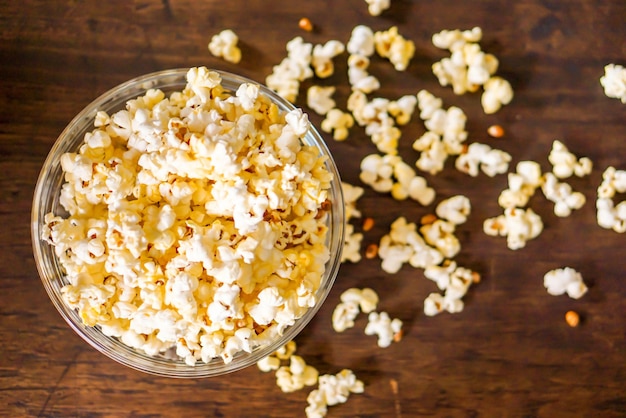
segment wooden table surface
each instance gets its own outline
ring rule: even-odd
[[[322,373],[336,373],[348,367],[365,383],[365,392],[329,409],[328,417],[410,417],[626,417],[625,235],[598,227],[595,215],[596,190],[606,166],[626,169],[626,105],[605,96],[599,81],[607,63],[626,64],[626,3],[622,0],[483,0],[392,1],[391,8],[378,17],[369,16],[364,0],[289,2],[261,1],[109,0],[104,2],[5,0],[0,2],[0,286],[0,417],[122,417],[303,416],[309,389],[282,394],[273,377],[253,367],[218,378],[179,380],[151,376],[121,366],[91,348],[68,327],[49,300],[37,274],[31,247],[30,214],[32,195],[40,167],[57,136],[76,113],[101,93],[132,77],[162,69],[202,65],[238,73],[261,82],[286,55],[285,44],[297,35],[314,44],[334,39],[346,42],[357,23],[382,31],[396,24],[401,34],[416,43],[416,54],[406,72],[397,72],[384,59],[374,58],[369,70],[381,80],[382,88],[372,95],[393,99],[425,89],[444,99],[444,106],[460,106],[468,116],[468,142],[483,142],[510,153],[514,161],[533,160],[549,171],[548,156],[553,140],[559,139],[575,154],[591,158],[595,166],[590,176],[566,180],[588,199],[584,207],[565,219],[553,216],[552,205],[539,191],[528,205],[544,219],[545,231],[521,250],[508,250],[504,238],[489,237],[482,232],[483,219],[501,214],[496,198],[507,182],[506,175],[469,177],[455,170],[451,159],[439,175],[423,174],[438,193],[436,202],[461,192],[472,200],[470,220],[457,229],[462,248],[455,261],[482,274],[482,282],[469,289],[464,312],[428,317],[423,314],[423,299],[437,287],[419,270],[406,266],[394,276],[381,271],[379,258],[341,266],[337,282],[321,311],[297,339],[299,354]],[[430,66],[447,54],[431,45],[431,34],[444,29],[468,29],[476,26],[483,28],[482,49],[500,58],[499,74],[510,81],[516,93],[513,102],[494,115],[483,114],[478,93],[455,97],[450,88],[439,86]],[[345,181],[367,189],[357,204],[365,216],[375,218],[375,228],[365,233],[364,245],[377,242],[399,215],[415,222],[434,208],[376,193],[359,182],[359,159],[377,150],[358,126],[344,143],[325,135]],[[374,337],[363,335],[366,317],[360,316],[355,327],[339,335],[331,328],[331,314],[344,289],[368,286],[380,293],[379,308],[404,321],[405,338],[387,348],[378,348]],[[590,289],[582,299],[548,295],[542,281],[546,271],[567,266],[578,269]],[[212,56],[206,48],[211,36],[228,27],[238,33],[244,58],[237,66]],[[297,104],[306,109],[304,89],[315,83],[337,86],[337,105],[344,108],[348,90],[345,53],[336,59],[337,69],[332,79],[304,81]],[[411,142],[425,131],[416,114],[403,131],[399,152],[410,165],[418,158]],[[573,329],[566,324],[563,314],[571,309],[581,313],[581,324]],[[487,138],[486,129],[499,123],[507,133],[503,139]],[[310,34],[297,27],[300,17],[308,17],[317,29]],[[318,125],[322,118],[311,113],[311,120]]]

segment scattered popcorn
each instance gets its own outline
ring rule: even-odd
[[[543,223],[540,216],[530,209],[516,208],[512,207],[504,209],[504,213],[499,216],[485,220],[483,226],[483,230],[487,235],[494,236],[507,236],[507,247],[512,250],[523,248],[528,240],[536,238],[543,231]]]
[[[537,162],[531,161],[520,161],[516,166],[516,173],[508,173],[508,188],[501,192],[498,199],[498,203],[502,208],[525,207],[530,199],[534,194],[537,188],[541,186],[543,179],[540,166]]]
[[[345,303],[355,303],[360,308],[361,312],[366,313],[370,313],[375,310],[379,301],[379,297],[373,289],[369,288],[357,289],[359,288],[350,288],[342,293],[340,297],[341,301]]]
[[[565,319],[567,323],[570,327],[576,327],[578,326],[580,321],[580,317],[578,313],[570,310],[571,311],[567,311],[565,315]]]
[[[361,218],[361,212],[357,208],[356,204],[359,199],[364,193],[364,189],[358,186],[355,186],[348,183],[342,181],[341,185],[344,197],[345,209],[344,213],[345,215],[346,221],[350,221],[353,218]]]
[[[280,360],[289,360],[294,353],[296,352],[297,348],[297,344],[293,340],[288,342],[284,345],[278,348],[273,354],[276,357]]]
[[[554,203],[554,212],[556,216],[562,217],[566,217],[570,215],[572,210],[580,209],[584,204],[586,199],[583,193],[573,191],[569,184],[558,181],[557,176],[549,172],[544,175],[544,180],[541,187],[545,197],[549,200]]]
[[[355,323],[354,322],[359,312],[359,308],[358,303],[349,301],[350,302],[342,302],[337,305],[334,310],[332,316],[332,323],[333,329],[337,332],[342,332],[350,328],[354,327]]]
[[[344,141],[348,136],[349,130],[354,124],[354,119],[350,113],[345,113],[337,108],[333,108],[326,113],[326,118],[321,123],[321,129],[325,132],[333,134],[333,138],[338,141]]]
[[[368,5],[368,13],[372,16],[378,16],[384,11],[390,8],[390,0],[365,0]]]
[[[438,217],[450,222],[453,224],[458,225],[466,222],[468,216],[471,210],[471,204],[468,197],[461,195],[456,195],[442,201],[437,206],[435,212]]]
[[[389,60],[397,71],[405,71],[410,61],[413,57],[415,50],[414,42],[406,39],[398,33],[398,28],[394,26],[385,31],[379,31],[374,34],[374,43],[376,52],[382,57],[389,59]]]
[[[481,102],[483,109],[486,114],[492,114],[497,112],[502,106],[510,103],[513,98],[513,90],[509,82],[501,77],[496,76],[490,78],[484,85],[484,91],[481,98]]]
[[[460,171],[474,177],[478,175],[480,168],[488,177],[493,177],[498,174],[502,174],[508,172],[509,163],[512,158],[507,152],[492,148],[488,145],[476,142],[469,145],[466,151],[458,156],[455,162],[456,168]]]
[[[336,102],[332,98],[336,90],[336,88],[332,86],[325,87],[314,85],[307,90],[307,106],[320,115],[325,115],[332,109],[336,107]]]
[[[405,125],[409,122],[417,104],[417,97],[414,95],[405,95],[398,99],[399,100],[389,102],[388,109],[389,114],[395,118],[397,124],[401,125]]]
[[[583,157],[579,159],[572,153],[567,148],[562,142],[555,140],[552,145],[552,148],[548,156],[549,162],[554,166],[552,171],[557,178],[562,179],[568,178],[575,174],[578,177],[582,177],[591,173],[592,167],[592,162],[589,158]]]
[[[437,293],[431,293],[426,299],[424,305],[424,311],[427,316],[433,316],[444,311],[451,313],[457,313],[462,311],[464,307],[462,298],[467,292],[471,284],[475,282],[475,278],[477,274],[468,269],[457,266],[456,262],[447,260],[442,266],[435,265],[429,266],[424,271],[425,277],[435,282],[440,290],[445,291],[444,296]]]
[[[451,85],[455,94],[460,95],[469,92],[476,92],[481,85],[485,89],[480,100],[486,114],[496,113],[504,105],[509,104],[513,97],[513,91],[509,82],[501,77],[495,75],[499,65],[497,58],[491,54],[484,53],[481,49],[479,43],[482,37],[482,30],[478,26],[469,31],[451,30],[445,30],[433,35],[432,41],[435,46],[441,49],[448,49],[452,55],[433,64],[432,69],[439,82],[443,86]]]
[[[610,165],[603,173],[603,180],[597,190],[597,197],[596,204],[598,225],[606,229],[611,229],[618,233],[622,233],[626,232],[626,201],[622,201],[616,205],[613,200],[617,193],[626,193],[626,170],[617,170]]]
[[[312,53],[313,45],[309,43],[305,43],[301,37],[295,37],[287,43],[287,57],[282,60],[281,63],[273,67],[272,74],[266,77],[265,83],[268,87],[287,100],[294,103],[299,93],[300,82],[312,77],[314,73],[311,67]]]
[[[314,28],[313,24],[309,18],[304,17],[299,20],[298,24],[299,28],[308,32],[312,32]]]
[[[454,234],[455,228],[455,224],[442,219],[438,219],[432,223],[427,224],[420,226],[420,232],[427,244],[435,248],[446,258],[453,258],[460,250],[460,243],[458,239]]]
[[[96,129],[85,135],[85,142],[78,153],[65,153],[60,161],[66,177],[59,200],[69,215],[65,218],[47,213],[42,238],[52,245],[65,272],[67,283],[62,290],[64,302],[77,311],[87,326],[100,326],[105,333],[153,356],[172,348],[188,365],[220,358],[228,364],[239,351],[250,352],[283,332],[312,306],[329,255],[326,243],[328,191],[332,179],[316,149],[301,142],[309,127],[308,118],[299,109],[281,113],[254,84],[243,84],[233,95],[224,90],[219,74],[202,67],[188,70],[186,88],[169,96],[154,89],[126,104],[126,108],[108,117],[100,113]]]
[[[209,51],[216,57],[220,57],[229,62],[236,64],[240,62],[242,55],[241,51],[237,44],[239,40],[238,36],[230,29],[226,29],[213,36],[208,46]]]
[[[395,274],[402,268],[403,264],[408,262],[413,268],[424,268],[430,265],[436,265],[441,263],[444,258],[440,251],[428,245],[417,231],[417,226],[413,223],[408,223],[404,217],[400,217],[391,224],[390,232],[382,237],[379,244],[379,256],[382,261],[381,266],[382,270],[390,274]]]
[[[605,73],[600,79],[600,83],[604,89],[605,95],[610,98],[620,99],[622,103],[626,103],[626,68],[621,65],[611,63],[604,67]]]
[[[368,317],[368,323],[364,332],[367,335],[377,335],[378,339],[377,343],[379,347],[384,348],[389,346],[394,340],[394,336],[401,332],[402,326],[402,321],[396,318],[392,320],[386,312],[371,312]]]
[[[276,380],[277,384],[282,391],[286,393],[297,391],[307,386],[312,386],[316,384],[318,379],[319,373],[314,367],[307,365],[303,358],[297,355],[292,355],[290,358],[290,363],[289,367],[283,366],[276,370]]]
[[[552,270],[545,274],[544,279],[544,285],[550,295],[560,295],[567,293],[570,298],[579,299],[586,293],[588,289],[584,282],[581,274],[572,268],[568,267]]]
[[[358,55],[366,57],[370,57],[375,51],[374,33],[371,28],[364,25],[357,25],[352,30],[350,39],[346,46],[347,52],[352,55]]]
[[[354,225],[350,224],[346,224],[345,228],[344,237],[344,245],[342,250],[341,263],[348,261],[355,263],[359,262],[361,260],[361,256],[360,252],[361,248],[361,244],[363,239],[363,234],[354,231]]]
[[[362,381],[358,380],[351,370],[345,369],[335,375],[321,375],[318,379],[319,384],[317,389],[310,392],[307,398],[308,405],[305,410],[307,418],[321,418],[326,416],[328,406],[333,406],[341,403],[345,403],[351,393],[363,393],[364,389],[364,385]]]
[[[258,361],[257,364],[258,368],[263,372],[267,372],[274,371],[278,370],[280,366],[280,361],[281,360],[274,356],[270,355]]]
[[[333,58],[341,54],[345,51],[345,45],[339,41],[335,40],[331,40],[322,45],[320,44],[313,46],[311,64],[312,65],[316,76],[320,78],[329,78],[334,72]]]

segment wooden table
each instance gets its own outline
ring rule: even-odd
[[[355,24],[365,24],[378,31],[397,25],[401,34],[416,43],[416,54],[406,72],[396,72],[387,61],[375,57],[369,70],[379,78],[383,87],[371,96],[395,98],[427,89],[444,100],[444,106],[460,106],[468,116],[469,142],[482,142],[511,153],[513,161],[534,160],[550,171],[547,157],[554,139],[560,139],[574,153],[594,160],[591,176],[566,180],[588,199],[584,207],[566,218],[557,218],[541,192],[528,205],[544,219],[545,231],[521,250],[508,250],[504,238],[489,237],[482,232],[482,220],[502,213],[496,199],[507,183],[506,175],[469,177],[455,170],[451,160],[438,176],[424,175],[437,192],[436,202],[461,192],[472,200],[472,214],[456,231],[463,246],[455,261],[480,273],[483,281],[469,289],[464,312],[428,317],[423,314],[423,299],[437,288],[420,270],[406,266],[395,276],[382,272],[379,258],[342,266],[335,287],[318,315],[297,339],[299,354],[322,373],[336,373],[348,367],[365,383],[365,394],[353,395],[346,404],[329,408],[329,416],[546,417],[626,417],[625,235],[601,228],[596,224],[595,193],[606,166],[626,169],[626,105],[605,96],[599,82],[607,63],[626,64],[626,4],[623,0],[395,1],[380,17],[369,16],[364,0],[294,2],[147,0],[94,2],[11,0],[0,3],[0,214],[1,218],[0,367],[0,416],[115,417],[304,416],[308,389],[285,395],[276,385],[274,377],[252,367],[220,378],[179,380],[155,377],[120,366],[88,346],[62,321],[41,285],[32,254],[29,222],[32,195],[38,172],[54,140],[73,116],[98,95],[129,78],[161,69],[201,65],[236,72],[261,82],[285,56],[285,43],[297,35],[314,44],[336,39],[346,43]],[[447,54],[431,45],[431,34],[443,30],[481,26],[485,35],[480,46],[500,59],[499,75],[511,81],[516,94],[513,102],[494,115],[483,114],[478,93],[455,97],[450,88],[439,86],[430,66]],[[399,215],[415,222],[434,209],[409,201],[398,202],[359,183],[359,159],[376,151],[361,127],[355,127],[345,142],[336,142],[326,135],[344,180],[367,189],[357,204],[365,216],[375,218],[375,228],[365,233],[363,246],[377,242]],[[377,347],[375,337],[363,335],[366,317],[360,315],[354,328],[340,334],[331,330],[331,314],[344,289],[368,286],[380,293],[379,308],[404,321],[405,338],[385,349]],[[567,266],[578,269],[590,289],[582,299],[548,295],[542,281],[546,271]],[[229,27],[239,35],[244,58],[238,66],[211,56],[206,47],[212,35]],[[348,91],[345,54],[336,59],[337,71],[329,80],[306,80],[296,104],[306,108],[304,89],[313,84],[337,85],[337,104],[344,109]],[[403,131],[399,152],[411,165],[417,157],[411,142],[425,131],[416,114]],[[571,329],[563,318],[567,310],[580,312],[580,326]],[[486,129],[496,123],[506,130],[503,139],[488,138]],[[298,28],[299,18],[308,17],[317,29],[310,34]],[[310,119],[318,125],[322,118],[312,113]]]

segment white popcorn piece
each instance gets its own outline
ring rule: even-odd
[[[262,372],[266,372],[275,371],[279,369],[280,365],[280,361],[281,360],[274,356],[269,356],[265,357],[257,362],[257,366]]]
[[[435,248],[446,258],[453,258],[460,250],[460,243],[458,239],[454,234],[455,228],[455,224],[442,219],[438,219],[433,222],[420,226],[420,232],[426,243]]]
[[[364,193],[364,189],[358,186],[355,186],[349,183],[342,181],[341,185],[344,198],[345,206],[345,215],[346,221],[350,221],[353,218],[360,218],[362,215],[358,209],[356,205],[357,202]]]
[[[481,41],[482,37],[482,29],[479,27],[475,27],[470,30],[460,31],[462,30],[443,30],[439,33],[435,33],[432,37],[432,42],[434,46],[441,49],[456,50],[458,46],[467,43],[477,43]]]
[[[509,82],[501,77],[495,76],[489,79],[484,85],[484,91],[481,97],[481,104],[485,113],[490,114],[496,113],[502,106],[510,103],[513,98],[513,90]]]
[[[504,208],[504,213],[496,217],[486,219],[483,224],[483,230],[487,235],[494,236],[507,236],[507,245],[509,249],[514,250],[523,248],[528,240],[536,238],[543,231],[543,223],[540,216],[530,209],[514,208]]]
[[[286,47],[287,51],[287,56],[278,65],[274,66],[271,74],[266,77],[265,83],[268,87],[287,100],[291,102],[295,101],[299,93],[300,82],[312,77],[314,73],[311,67],[313,45],[305,42],[301,37],[295,37],[288,42]]]
[[[276,372],[276,381],[281,390],[286,393],[293,392],[302,389],[306,386],[312,386],[317,383],[319,375],[318,371],[314,367],[307,365],[303,358],[297,355],[292,355],[290,358],[290,363],[289,367],[285,366],[280,367]]]
[[[355,303],[359,307],[361,312],[370,314],[369,313],[375,310],[379,301],[379,298],[377,294],[373,289],[369,288],[357,289],[359,288],[350,288],[343,292],[340,298],[343,303]]]
[[[332,109],[336,107],[336,102],[332,97],[337,89],[333,86],[326,87],[314,85],[307,90],[307,106],[320,115],[325,115]]]
[[[368,13],[372,16],[377,16],[381,15],[383,11],[389,9],[391,0],[365,0],[368,6]]]
[[[571,267],[564,267],[566,268],[555,269],[546,273],[544,277],[544,285],[549,294],[554,295],[560,295],[567,293],[570,298],[577,299],[581,298],[588,290],[588,289],[584,282],[581,274]]]
[[[307,398],[308,405],[305,410],[307,418],[320,418],[326,416],[327,412],[327,407],[343,403],[347,401],[351,393],[364,393],[364,385],[362,381],[358,380],[352,371],[348,369],[344,369],[335,375],[320,375],[318,379],[318,388],[310,392]]]
[[[461,312],[464,308],[464,302],[460,299],[449,299],[439,293],[433,292],[427,296],[424,302],[424,311],[425,315],[430,316],[435,316],[440,313],[446,311],[450,313],[457,313]]]
[[[382,261],[381,268],[386,272],[390,274],[396,274],[407,261],[412,267],[419,268],[424,268],[430,265],[436,265],[442,262],[444,257],[437,249],[429,246],[419,234],[415,223],[408,223],[404,217],[398,217],[391,225],[389,233],[381,237],[378,254]]]
[[[503,208],[518,207],[525,207],[530,199],[534,194],[537,188],[541,186],[543,179],[540,165],[536,162],[532,161],[520,161],[516,166],[516,173],[508,173],[508,188],[502,191],[499,196],[498,201],[499,205]]]
[[[367,335],[376,335],[378,338],[377,343],[379,347],[384,348],[389,346],[394,340],[394,336],[401,332],[402,326],[402,321],[397,318],[391,319],[387,312],[371,312],[368,317],[368,324],[366,325],[364,333]]]
[[[553,167],[552,171],[557,178],[562,179],[568,178],[575,174],[578,177],[582,177],[591,173],[592,167],[592,161],[586,157],[582,157],[579,159],[572,153],[568,149],[561,141],[554,140],[548,158]]]
[[[405,95],[398,99],[399,100],[389,102],[388,109],[389,114],[395,118],[397,124],[401,125],[405,125],[409,122],[417,104],[417,99],[416,95]]]
[[[618,170],[611,166],[608,166],[603,173],[602,181],[597,190],[596,209],[597,224],[601,227],[607,229],[611,229],[618,233],[622,233],[626,232],[626,200],[616,204],[613,200],[617,193],[626,193],[626,170]]]
[[[68,214],[67,219],[47,213],[42,238],[52,245],[66,273],[67,285],[63,287],[64,301],[79,314],[87,326],[100,326],[102,331],[151,356],[173,349],[188,365],[220,358],[228,364],[238,352],[250,352],[283,332],[315,304],[317,287],[329,256],[326,241],[326,205],[331,177],[316,150],[302,143],[310,125],[302,111],[279,112],[254,84],[243,84],[233,95],[224,91],[219,74],[202,67],[188,70],[186,88],[167,97],[156,89],[128,102],[125,109],[111,115],[99,114],[94,131],[88,133],[78,153],[64,155],[60,162],[67,175],[59,200]]]
[[[332,323],[333,329],[337,332],[342,332],[350,328],[354,327],[355,323],[354,322],[359,312],[359,305],[355,302],[342,302],[337,305],[333,311],[332,318]]]
[[[321,129],[325,132],[333,134],[333,139],[340,141],[345,140],[348,136],[349,130],[354,124],[354,120],[351,114],[344,112],[337,108],[333,108],[326,113],[326,117],[321,123]]]
[[[502,174],[508,171],[509,163],[512,159],[511,155],[504,151],[493,148],[485,144],[474,142],[467,147],[467,151],[459,155],[455,161],[455,167],[460,171],[474,177],[478,175],[480,170],[489,177],[493,177],[498,174]]]
[[[572,210],[580,209],[586,201],[584,194],[573,191],[569,184],[558,181],[557,177],[552,173],[546,173],[541,187],[545,197],[554,203],[554,212],[556,216],[562,217],[566,217],[570,215]]]
[[[375,51],[374,33],[370,27],[363,25],[358,25],[353,28],[349,41],[346,46],[347,52],[352,55],[358,55],[366,57],[370,57]]]
[[[626,103],[626,67],[612,63],[606,65],[604,68],[604,74],[600,79],[600,83],[604,90],[605,95],[610,98],[619,99],[622,103]]]
[[[345,230],[344,245],[342,250],[341,263],[349,261],[353,263],[356,263],[360,261],[362,257],[360,252],[361,248],[361,244],[363,239],[363,233],[355,233],[353,224],[346,224]]]
[[[471,203],[468,197],[461,195],[456,195],[440,202],[436,207],[435,212],[438,217],[448,221],[456,225],[458,225],[466,222],[471,210]]]
[[[333,58],[341,54],[345,51],[345,45],[339,41],[335,40],[331,40],[322,45],[318,44],[314,46],[312,52],[311,65],[312,65],[316,76],[320,78],[329,78],[334,72],[334,67]]]
[[[374,33],[374,43],[376,52],[382,57],[389,59],[389,60],[397,71],[405,71],[407,68],[415,52],[415,47],[414,42],[405,38],[398,33],[398,28],[393,26],[385,31],[379,31]]]
[[[360,180],[374,189],[375,191],[383,193],[390,192],[394,183],[393,175],[394,173],[393,164],[401,158],[401,157],[389,155],[381,156],[377,154],[371,154],[365,157],[364,157],[360,164]]]
[[[209,51],[216,57],[221,57],[227,61],[235,64],[239,63],[242,57],[242,53],[238,45],[239,37],[230,29],[226,29],[213,36],[208,46]]]

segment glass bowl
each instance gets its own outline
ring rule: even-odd
[[[316,147],[320,156],[326,156],[326,168],[333,176],[329,193],[330,208],[326,217],[328,230],[326,242],[330,255],[319,287],[316,294],[316,303],[280,335],[273,340],[248,352],[241,351],[227,364],[219,356],[206,363],[199,361],[192,367],[171,351],[153,356],[130,347],[116,338],[105,335],[98,326],[88,326],[84,324],[77,310],[70,308],[63,299],[61,290],[68,282],[62,266],[51,244],[41,238],[45,225],[44,216],[51,212],[58,215],[67,214],[60,203],[60,191],[65,180],[60,161],[62,155],[67,152],[76,152],[83,143],[85,134],[93,130],[97,112],[102,110],[110,115],[124,108],[127,101],[142,96],[150,89],[160,89],[166,96],[185,87],[188,68],[167,70],[144,75],[126,82],[108,91],[83,109],[69,124],[58,137],[47,157],[41,170],[34,193],[31,220],[31,234],[36,265],[43,284],[52,302],[63,318],[75,332],[94,348],[110,358],[124,365],[143,372],[161,376],[183,378],[195,378],[215,376],[235,371],[254,364],[294,338],[309,322],[319,310],[330,290],[338,272],[344,238],[344,204],[339,174],[328,148],[318,131],[311,125],[303,140],[304,144]],[[294,110],[294,106],[263,85],[240,76],[216,70],[222,78],[222,87],[233,96],[241,84],[250,83],[259,86],[260,93],[274,102],[282,113]]]

